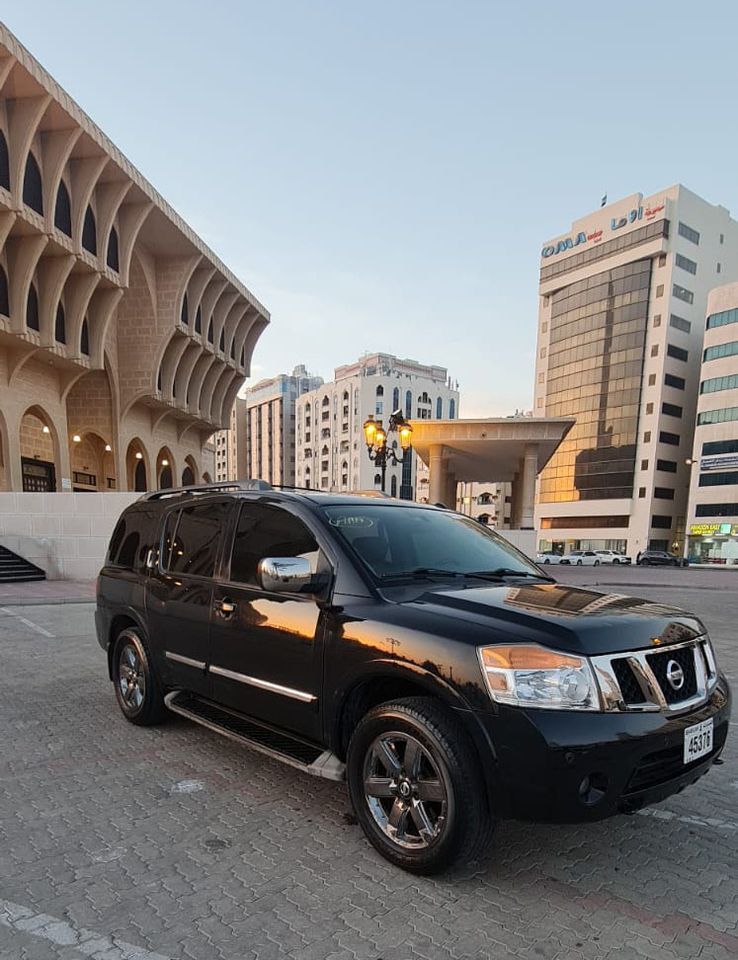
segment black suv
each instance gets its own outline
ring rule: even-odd
[[[645,550],[637,558],[637,565],[646,566],[686,566],[688,562],[679,557],[666,551],[652,550]]]
[[[126,510],[115,528],[98,586],[96,626],[120,708],[131,723],[152,725],[173,711],[314,775],[346,781],[356,815],[369,840],[387,859],[411,871],[428,872],[480,855],[498,817],[574,822],[599,819],[661,800],[700,778],[720,756],[728,730],[730,694],[703,624],[693,616],[662,604],[559,584],[488,528],[449,510],[383,498],[282,490],[255,483],[165,491],[145,496]]]

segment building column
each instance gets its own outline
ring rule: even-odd
[[[537,447],[533,444],[527,444],[525,448],[522,469],[522,478],[519,505],[520,509],[520,529],[534,529],[535,486],[538,470],[538,456]]]
[[[435,444],[430,447],[429,456],[429,502],[432,504],[444,502],[446,470],[445,450],[443,444]]]
[[[521,498],[520,494],[521,480],[521,472],[519,470],[514,473],[511,485],[510,523],[510,529],[520,529],[520,506]]]
[[[456,510],[457,482],[455,473],[446,469],[444,480],[444,494],[440,500],[451,510]]]

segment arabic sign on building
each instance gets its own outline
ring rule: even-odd
[[[714,456],[702,457],[700,461],[700,470],[705,471],[729,469],[738,469],[738,454],[727,454]]]
[[[613,232],[642,220],[651,221],[663,214],[666,205],[665,200],[661,199],[655,203],[645,206],[639,205],[621,216],[610,218],[609,231]],[[596,243],[602,239],[604,230],[599,228],[591,232],[578,231],[575,235],[561,239],[551,244],[544,246],[541,253],[541,258],[548,258],[589,242]]]

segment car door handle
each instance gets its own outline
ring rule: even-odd
[[[236,611],[236,604],[230,599],[225,598],[217,602],[217,611],[223,619],[228,619],[232,618]]]

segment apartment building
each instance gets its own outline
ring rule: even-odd
[[[535,516],[540,548],[616,548],[634,555],[645,548],[684,550],[689,474],[701,364],[707,294],[717,284],[738,279],[738,224],[724,207],[712,205],[679,184],[647,197],[636,193],[574,221],[569,231],[545,243],[541,252],[534,416],[575,416],[577,421],[540,477]]]
[[[692,562],[738,565],[738,282],[715,288],[708,297],[693,452],[691,458],[691,477],[688,516],[688,554]]]
[[[355,362],[336,368],[333,380],[298,398],[296,406],[296,485],[326,490],[378,490],[381,486],[381,472],[370,459],[364,442],[363,423],[370,415],[387,425],[390,414],[399,409],[408,420],[456,419],[459,412],[458,384],[453,383],[444,367],[429,365],[383,353],[365,355]],[[417,459],[410,450],[403,464],[387,467],[386,492],[404,499],[415,499]]]

